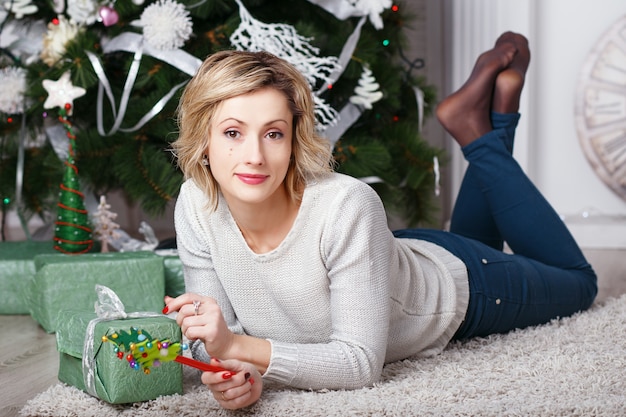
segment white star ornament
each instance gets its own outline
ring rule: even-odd
[[[86,94],[86,90],[81,87],[73,86],[70,79],[70,72],[67,71],[56,81],[46,79],[42,81],[42,85],[49,95],[44,103],[44,108],[49,109],[57,107],[65,108],[65,105],[69,103],[71,107],[68,110],[68,115],[71,114],[71,110],[73,107],[73,100]]]

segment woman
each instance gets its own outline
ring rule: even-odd
[[[173,145],[186,180],[178,198],[175,217],[179,253],[184,267],[187,292],[175,299],[167,297],[164,312],[178,311],[177,319],[197,358],[218,363],[230,372],[204,373],[201,378],[224,408],[235,409],[251,405],[261,397],[263,379],[306,389],[352,389],[371,384],[379,378],[384,364],[408,357],[438,354],[451,340],[480,336],[546,322],[590,307],[597,291],[595,274],[557,214],[524,174],[512,157],[513,136],[518,119],[519,100],[530,55],[525,37],[508,32],[498,39],[493,49],[481,54],[467,83],[438,106],[437,117],[462,148],[469,165],[453,214],[450,232],[414,229],[390,232],[381,200],[367,184],[332,171],[331,150],[315,132],[313,100],[306,80],[289,64],[267,53],[221,52],[208,58],[186,88],[179,106],[180,137]],[[502,253],[503,240],[513,249],[515,255]]]

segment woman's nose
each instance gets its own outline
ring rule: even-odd
[[[264,155],[263,151],[262,138],[254,137],[249,139],[245,141],[245,163],[252,165],[262,165],[264,162]]]

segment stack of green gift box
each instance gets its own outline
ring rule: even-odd
[[[35,266],[36,272],[27,290],[27,302],[32,317],[48,332],[55,332],[57,328],[57,316],[60,311],[69,309],[94,312],[94,304],[97,299],[94,289],[96,284],[104,285],[116,293],[128,311],[147,311],[160,312],[164,305],[165,286],[163,258],[151,252],[124,252],[122,253],[92,253],[70,256],[61,254],[51,255],[40,255],[35,258]]]
[[[161,256],[149,251],[135,252],[91,253],[79,255],[67,255],[54,251],[51,242],[1,242],[0,247],[0,289],[6,301],[0,308],[0,314],[30,314],[47,333],[56,332],[58,350],[60,354],[59,380],[75,386],[109,403],[123,403],[149,400],[159,396],[182,392],[182,372],[180,363],[167,363],[147,375],[129,368],[128,364],[112,353],[112,343],[102,343],[101,337],[115,330],[127,330],[132,327],[142,328],[157,338],[181,341],[180,329],[174,320],[160,314],[164,304],[164,295],[176,296],[185,292],[181,261],[176,255]],[[97,318],[93,308],[98,298],[95,290],[96,284],[108,287],[116,294],[131,318],[114,317],[106,320],[97,319],[94,338],[86,334],[90,322]],[[83,364],[83,350],[88,344],[95,353],[94,366],[87,379],[87,370]],[[132,317],[137,312],[151,317]],[[86,380],[92,381],[93,387],[87,389]]]
[[[177,255],[158,256],[151,252],[128,252],[122,253],[114,252],[106,254],[94,253],[82,255],[65,255],[55,251],[51,241],[21,241],[19,242],[0,242],[0,292],[4,300],[0,305],[0,315],[15,315],[30,314],[35,309],[35,319],[39,322],[39,316],[44,315],[42,326],[48,331],[54,331],[50,324],[55,320],[56,311],[42,312],[47,307],[40,305],[33,306],[32,302],[37,302],[38,297],[47,297],[46,293],[50,286],[55,286],[54,292],[58,295],[64,295],[65,290],[70,290],[68,283],[63,283],[65,275],[63,264],[72,264],[68,273],[78,272],[85,278],[84,286],[94,280],[86,275],[106,273],[106,259],[113,261],[134,262],[135,254],[139,256],[151,256],[159,259],[164,279],[165,294],[176,297],[184,292],[184,281],[181,263]],[[125,275],[119,268],[106,276],[122,281],[125,288],[127,284],[124,280]],[[72,298],[65,298],[65,302],[73,302],[75,296],[81,297],[76,289],[68,294]],[[40,278],[35,282],[35,276],[41,269],[45,269],[46,279]],[[47,288],[37,288],[41,279]],[[152,260],[150,269],[154,272],[156,268]],[[158,275],[149,277],[153,281],[158,281]],[[48,264],[56,263],[56,268]],[[91,312],[93,306],[87,306]],[[158,290],[159,286],[153,287]],[[93,264],[93,266],[83,266]]]

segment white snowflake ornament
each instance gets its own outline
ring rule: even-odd
[[[299,35],[293,26],[285,24],[267,24],[254,19],[243,5],[240,0],[235,0],[239,7],[241,22],[239,26],[230,37],[230,42],[237,50],[256,51],[266,51],[283,59],[295,66],[306,78],[312,88],[319,80],[324,84],[328,82],[329,78],[340,66],[337,57],[318,57],[319,49],[311,45],[308,38]],[[320,97],[315,96],[315,111],[320,129],[324,130],[327,126],[336,124],[337,112]]]
[[[359,105],[366,109],[372,109],[372,104],[378,101],[383,97],[383,93],[379,89],[380,86],[377,82],[370,69],[365,66],[357,87],[355,89],[355,94],[350,98],[350,102],[356,105]]]
[[[181,4],[173,0],[159,0],[145,8],[139,20],[133,22],[133,26],[138,26],[143,28],[143,34],[146,41],[149,45],[159,50],[172,50],[180,48],[189,39],[193,32],[193,24],[188,10]]]
[[[70,72],[66,71],[57,81],[46,79],[42,81],[42,85],[49,95],[44,103],[44,108],[48,109],[57,108],[55,107],[65,108],[65,104],[69,104],[68,115],[71,115],[73,106],[73,100],[82,96],[87,92],[84,88],[72,85],[70,78]]]

